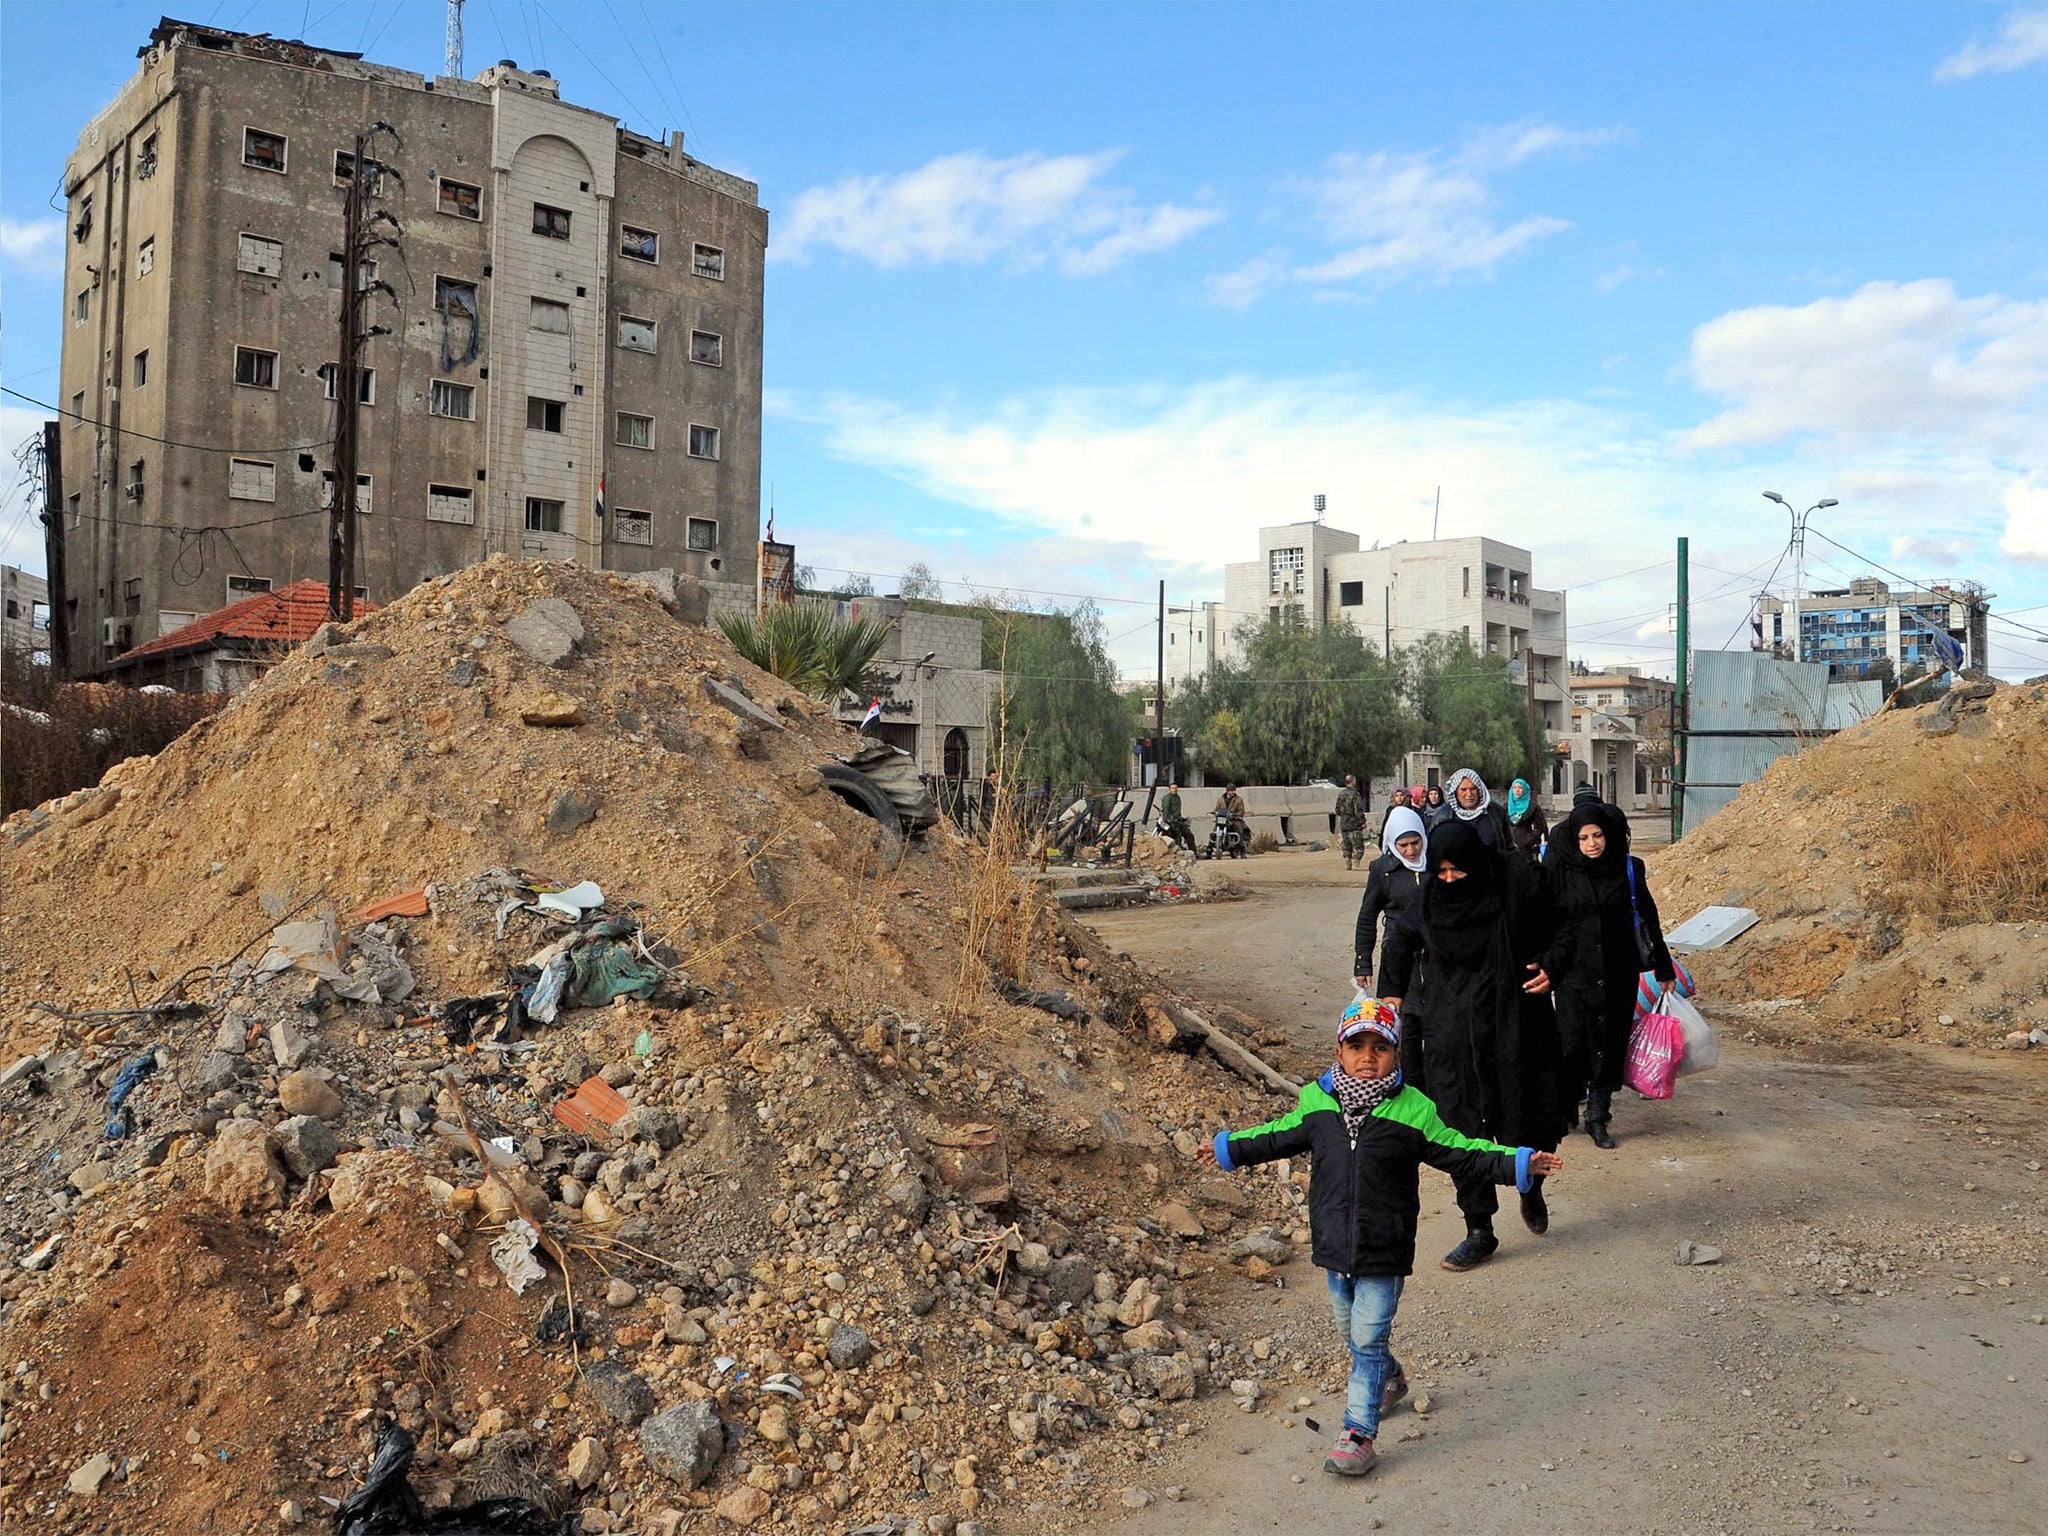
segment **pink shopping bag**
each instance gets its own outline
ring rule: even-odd
[[[1637,1021],[1632,1032],[1624,1072],[1624,1084],[1650,1099],[1666,1099],[1672,1096],[1679,1065],[1684,1053],[1683,1025],[1669,1014],[1651,1012]]]

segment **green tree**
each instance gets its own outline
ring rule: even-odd
[[[1431,634],[1405,650],[1403,657],[1407,696],[1414,711],[1422,743],[1435,746],[1447,771],[1472,766],[1495,788],[1529,772],[1525,734],[1526,706],[1524,691],[1512,680],[1506,660],[1497,655],[1479,655],[1461,635]]]
[[[742,613],[720,613],[717,621],[722,632],[746,660],[814,696],[829,699],[847,691],[865,693],[874,679],[874,661],[889,635],[890,621],[876,618],[842,619],[829,601],[805,600],[771,605],[758,616]]]
[[[1101,616],[1090,602],[1069,610],[1039,615],[989,610],[984,615],[984,665],[1002,671],[1001,720],[1008,749],[1019,754],[1026,777],[1049,776],[1056,781],[1122,782],[1132,742],[1134,711],[1132,701],[1117,689],[1117,671],[1105,652]]]
[[[1309,628],[1296,610],[1240,627],[1235,638],[1239,659],[1220,662],[1201,678],[1180,688],[1169,701],[1169,722],[1177,724],[1207,777],[1280,785],[1353,772],[1363,777],[1388,771],[1412,742],[1413,725],[1402,699],[1402,670],[1366,643],[1347,622]]]
[[[926,562],[918,561],[909,566],[900,579],[898,595],[906,599],[939,600],[943,595],[943,586]]]

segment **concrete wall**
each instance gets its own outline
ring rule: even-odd
[[[767,220],[749,184],[619,129],[610,116],[561,102],[550,79],[497,67],[470,81],[436,80],[291,44],[173,24],[158,31],[138,73],[84,131],[65,173],[71,224],[92,213],[84,240],[67,238],[60,405],[89,419],[65,428],[65,469],[75,667],[89,674],[104,663],[102,619],[128,623],[130,644],[155,637],[162,615],[204,614],[232,599],[230,573],[286,582],[326,574],[326,515],[334,415],[319,369],[337,357],[339,300],[327,258],[340,248],[344,196],[333,162],[364,122],[390,121],[404,141],[375,147],[406,179],[385,178],[377,203],[401,221],[404,261],[382,252],[376,272],[397,294],[369,300],[369,320],[392,329],[364,349],[376,393],[359,417],[370,508],[358,531],[358,582],[377,603],[499,549],[632,569],[674,566],[707,581],[719,606],[751,606],[758,537],[762,282]],[[477,345],[434,304],[441,275],[478,285]],[[609,505],[651,512],[651,543],[620,544],[595,507],[602,476]],[[657,419],[654,454],[615,448],[615,388],[623,407]],[[283,174],[243,164],[244,129],[281,133],[289,145]],[[619,354],[619,311],[658,320],[657,354]],[[234,383],[237,346],[277,353],[274,389]],[[662,260],[650,266],[618,255],[620,221],[660,232]],[[268,466],[269,500],[229,497],[234,457]],[[473,420],[428,413],[436,379],[474,390]],[[528,393],[564,401],[564,434],[526,431]],[[430,485],[471,491],[468,522],[428,518]],[[571,306],[568,334],[532,330],[529,301],[538,294]],[[563,532],[528,536],[527,496],[563,501]],[[443,181],[481,188],[480,218],[463,218],[439,205]],[[571,238],[556,241],[531,230],[535,201],[571,211]],[[275,271],[239,270],[244,234],[279,243]],[[693,276],[689,251],[699,241],[724,251],[723,281]],[[722,337],[721,367],[688,364],[693,328]],[[719,429],[718,459],[688,458],[691,420]],[[716,525],[711,549],[690,548],[690,517]],[[148,350],[148,381],[134,385],[135,356]],[[125,493],[139,461],[143,494]]]

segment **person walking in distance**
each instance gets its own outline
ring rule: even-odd
[[[1558,1082],[1560,1047],[1547,963],[1570,963],[1570,935],[1562,939],[1538,869],[1483,844],[1474,825],[1454,819],[1429,831],[1423,891],[1382,947],[1380,996],[1399,1005],[1413,997],[1428,1023],[1424,1062],[1430,1092],[1448,1118],[1473,1134],[1554,1151],[1564,1130]],[[1499,1204],[1491,1182],[1471,1178],[1457,1184],[1457,1202],[1467,1221],[1467,1236],[1440,1261],[1445,1269],[1464,1272],[1488,1260],[1500,1246],[1492,1221]],[[1539,1236],[1548,1230],[1549,1210],[1539,1181],[1523,1191],[1520,1211],[1527,1227]]]
[[[1349,1349],[1350,1372],[1342,1430],[1324,1463],[1326,1472],[1353,1477],[1369,1473],[1378,1460],[1375,1444],[1382,1415],[1408,1391],[1405,1373],[1391,1351],[1392,1326],[1406,1277],[1412,1272],[1419,1207],[1419,1165],[1426,1162],[1463,1182],[1513,1183],[1525,1189],[1563,1167],[1555,1153],[1470,1136],[1446,1124],[1433,1101],[1404,1080],[1398,1064],[1401,1023],[1397,1011],[1378,999],[1360,994],[1339,1020],[1335,1064],[1303,1089],[1289,1113],[1248,1130],[1219,1132],[1196,1156],[1226,1171],[1305,1153],[1312,1157],[1308,1197],[1313,1261],[1325,1270],[1334,1317]]]
[[[1545,814],[1535,802],[1530,784],[1526,779],[1517,778],[1510,784],[1507,808],[1510,845],[1517,854],[1533,863],[1540,863],[1549,828]]]
[[[1661,984],[1676,977],[1642,861],[1629,853],[1625,818],[1616,807],[1598,801],[1577,806],[1552,834],[1544,872],[1559,919],[1559,947],[1550,959],[1564,1058],[1564,1112],[1569,1123],[1581,1091],[1584,1095],[1584,1128],[1595,1145],[1610,1150],[1617,1145],[1611,1133],[1611,1096],[1621,1087],[1641,972],[1653,972]]]
[[[1383,813],[1381,830],[1382,838],[1386,827],[1396,809],[1410,808],[1409,791],[1405,786],[1396,785],[1390,792],[1388,806]]]
[[[1334,810],[1343,850],[1344,864],[1347,871],[1364,862],[1364,841],[1367,807],[1354,775],[1347,774],[1344,779],[1344,786],[1338,793]]]
[[[1423,886],[1425,835],[1421,814],[1404,804],[1391,812],[1382,833],[1382,854],[1371,863],[1355,926],[1353,981],[1361,992],[1372,993],[1375,952],[1379,949],[1382,918],[1388,935],[1410,911]],[[1428,1089],[1423,1055],[1426,1024],[1413,998],[1403,1017],[1401,1066],[1408,1082],[1426,1093]]]
[[[1426,790],[1422,807],[1426,823],[1432,822],[1437,818],[1437,814],[1446,804],[1444,793],[1441,787],[1432,784]]]

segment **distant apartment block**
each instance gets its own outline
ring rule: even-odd
[[[1925,589],[1894,589],[1881,579],[1857,578],[1844,588],[1810,592],[1796,602],[1801,641],[1795,658],[1791,601],[1768,596],[1761,600],[1762,647],[1786,658],[1826,663],[1840,672],[1861,672],[1881,658],[1890,658],[1896,677],[1915,667],[1931,671],[1949,664],[1975,669],[1988,667],[1988,605],[1993,596],[1976,582],[1935,583]]]
[[[1517,682],[1524,680],[1525,652],[1534,652],[1537,702],[1545,739],[1559,739],[1570,730],[1565,595],[1534,586],[1530,551],[1481,537],[1399,543],[1361,550],[1359,536],[1317,522],[1260,528],[1258,559],[1225,565],[1224,620],[1227,640],[1247,621],[1262,622],[1297,606],[1308,625],[1347,622],[1373,647],[1389,654],[1433,633],[1463,636],[1477,652],[1502,656]]]
[[[49,627],[48,588],[44,578],[12,566],[0,565],[0,600],[4,600],[4,608],[0,608],[0,644],[6,651],[33,662],[47,661],[51,643]]]
[[[690,158],[678,133],[665,143],[624,130],[611,115],[564,101],[549,74],[503,61],[468,80],[427,77],[332,50],[167,20],[150,34],[137,74],[85,128],[63,175],[68,208],[60,397],[73,668],[83,675],[230,602],[326,574],[345,193],[356,175],[375,178],[373,206],[397,217],[399,246],[376,252],[367,319],[390,330],[367,343],[361,389],[357,582],[383,604],[425,579],[500,552],[628,571],[674,566],[707,583],[718,603],[752,604],[758,543],[765,215],[753,184]],[[399,134],[356,166],[354,135],[381,120]]]

